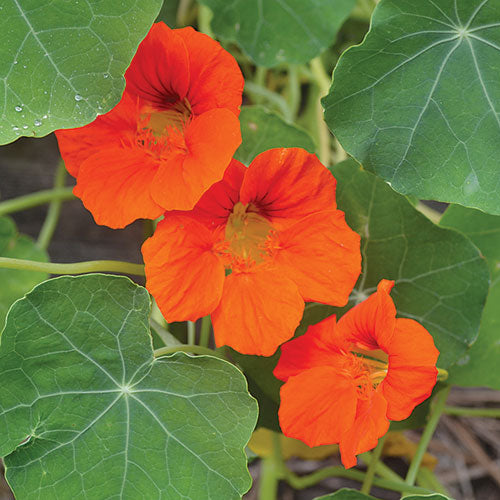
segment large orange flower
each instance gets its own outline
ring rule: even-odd
[[[194,320],[211,313],[217,345],[228,345],[245,354],[271,355],[281,343],[291,338],[302,317],[304,301],[315,301],[340,306],[345,304],[360,272],[359,236],[346,225],[343,212],[336,210],[335,193],[335,180],[329,171],[312,155],[299,148],[268,150],[258,156],[247,169],[235,159],[229,166],[222,181],[210,187],[191,212],[167,212],[153,235],[142,247],[146,267],[147,287],[155,298],[167,321]]]
[[[408,417],[416,405],[429,397],[436,382],[437,370],[435,366],[438,354],[431,336],[423,326],[411,319],[396,318],[396,309],[389,294],[395,282],[382,280],[376,293],[347,312],[336,324],[335,315],[310,327],[304,335],[283,345],[281,357],[274,371],[275,376],[285,382],[281,389],[281,401],[279,413],[280,425],[285,435],[299,439],[311,446],[339,443],[343,465],[348,468],[356,464],[356,456],[376,446],[378,439],[387,432],[390,420],[402,420]]]
[[[162,22],[154,25],[139,47],[126,74],[126,87],[123,97],[116,107],[87,126],[56,132],[62,156],[69,172],[77,178],[75,193],[92,213],[97,223],[116,228],[123,227],[138,218],[157,218],[166,210],[190,210],[207,188],[222,178],[225,169],[241,140],[238,117],[244,81],[238,66],[233,57],[211,38],[190,28],[172,30]]]

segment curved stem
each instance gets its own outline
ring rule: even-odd
[[[285,99],[281,95],[274,92],[262,86],[256,84],[250,81],[246,81],[244,89],[246,93],[253,95],[253,97],[257,96],[261,96],[264,98],[270,103],[274,104],[276,108],[280,111],[284,119],[288,122],[292,122],[292,115],[287,103]]]
[[[213,14],[210,8],[200,3],[198,6],[198,30],[214,39],[214,36],[211,27],[211,21],[213,17]]]
[[[361,493],[369,494],[375,477],[375,473],[382,451],[387,434],[386,434],[380,438],[376,447],[372,453],[371,459],[367,470],[366,475],[363,481],[361,489]]]
[[[438,393],[435,398],[432,413],[427,423],[411,463],[405,480],[406,484],[411,485],[415,484],[416,477],[423,457],[445,407],[446,400],[452,386],[447,386]]]
[[[259,488],[259,500],[276,500],[278,491],[279,481],[283,473],[283,461],[281,449],[281,435],[276,432],[272,432],[273,448],[273,453],[268,457],[264,457],[261,462],[261,470]]]
[[[144,266],[140,264],[135,264],[126,262],[110,260],[104,260],[88,261],[73,263],[49,263],[20,259],[0,257],[0,268],[38,271],[53,274],[81,274],[95,272],[116,272],[133,275],[144,276]]]
[[[64,188],[48,189],[0,202],[0,216],[20,211],[47,203],[53,200],[62,200],[60,201],[75,199],[75,197],[72,192],[73,187],[66,187]]]
[[[500,408],[475,408],[461,407],[445,406],[443,413],[454,416],[475,417],[500,418]]]
[[[48,209],[47,214],[37,240],[37,246],[45,250],[47,249],[49,245],[58,223],[62,204],[62,200],[56,199],[52,199]],[[56,172],[54,184],[55,189],[63,187],[66,176],[66,169],[63,161],[60,161]]]
[[[303,476],[298,476],[287,469],[285,472],[285,479],[294,489],[303,489],[312,486],[325,479],[331,477],[341,477],[363,482],[366,476],[364,472],[354,469],[346,469],[341,466],[331,466],[316,471],[310,474]],[[402,481],[394,481],[385,479],[373,478],[373,485],[385,489],[399,492],[406,491],[414,493],[428,494],[433,491],[420,487],[410,486]]]
[[[218,352],[211,349],[196,345],[182,345],[178,346],[164,347],[154,350],[154,357],[156,358],[178,352],[183,352],[201,355],[208,355],[216,357],[225,360],[225,357]]]
[[[192,321],[187,321],[187,343],[190,345],[194,345],[195,343],[196,323]]]
[[[210,314],[206,316],[201,319],[200,340],[199,345],[204,347],[208,347],[210,338],[211,322]]]
[[[296,65],[290,64],[288,67],[288,79],[287,83],[288,97],[288,104],[293,121],[294,120],[299,110],[301,97],[300,80],[299,82],[298,68]]]

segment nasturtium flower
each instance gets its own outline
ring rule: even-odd
[[[382,280],[376,292],[342,316],[337,323],[334,315],[310,327],[304,335],[281,346],[281,356],[274,372],[275,377],[285,382],[280,391],[279,421],[284,434],[301,440],[310,446],[339,443],[342,461],[346,468],[356,465],[356,455],[374,448],[379,438],[387,432],[390,420],[402,420],[408,417],[416,406],[430,396],[437,379],[436,362],[439,354],[429,333],[422,325],[412,319],[396,318],[396,310],[390,294],[394,281]]]
[[[162,22],[154,25],[139,47],[125,75],[126,87],[121,100],[115,108],[83,128],[56,131],[62,157],[68,170],[77,180],[74,192],[91,212],[97,223],[120,229],[138,218],[157,218],[166,210],[191,210],[206,189],[223,177],[224,171],[241,141],[239,116],[244,80],[235,59],[215,41],[189,27],[173,31]]]
[[[360,272],[359,236],[346,225],[343,212],[336,209],[335,192],[336,180],[315,156],[297,148],[267,150],[257,156],[248,168],[236,160],[231,161],[222,181],[212,186],[202,197],[192,211],[168,211],[153,235],[142,247],[146,272],[146,284],[168,322],[194,320],[211,313],[216,345],[229,345],[243,354],[272,355],[280,344],[292,337],[303,313],[304,301],[313,301],[340,306],[345,305]]]

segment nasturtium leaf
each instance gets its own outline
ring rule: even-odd
[[[47,273],[23,270],[17,270],[5,268],[0,268],[0,332],[3,327],[6,314],[13,302],[24,295],[36,285],[48,277]],[[0,257],[15,258],[45,262],[49,260],[46,252],[36,246],[32,239],[27,236],[18,234],[17,229],[11,218],[4,216],[0,218]]]
[[[338,30],[355,5],[355,0],[199,0],[215,13],[211,26],[215,34],[224,39],[236,41],[247,55],[258,65],[270,67],[283,63],[304,63],[315,57],[333,43]]]
[[[242,137],[242,143],[235,154],[235,158],[248,166],[257,155],[269,149],[280,147],[300,147],[312,153],[316,150],[315,145],[311,137],[304,131],[284,121],[277,115],[259,106],[243,106],[240,114],[240,118]]]
[[[124,74],[140,42],[145,36],[162,6],[162,0],[123,0],[119,2],[104,2],[100,0],[83,0],[79,2],[69,2],[65,0],[4,0],[0,12],[0,144],[6,144],[21,136],[44,136],[56,129],[82,126],[94,120],[96,116],[105,113],[118,103],[125,85]]]
[[[367,495],[356,490],[346,488],[342,488],[334,493],[315,498],[314,500],[374,500],[374,497]]]
[[[500,215],[500,168],[498,164],[500,153],[500,78],[500,2],[493,0],[381,0],[373,14],[371,28],[363,43],[346,51],[337,65],[329,95],[323,100],[326,121],[345,149],[368,169],[388,181],[395,190],[403,194],[414,194],[420,198],[454,202]]]
[[[440,222],[441,226],[453,228],[467,235],[479,248],[488,261],[491,274],[491,284],[486,304],[484,308],[477,340],[458,362],[450,376],[450,383],[463,386],[487,386],[500,390],[500,379],[498,375],[498,368],[500,361],[500,216],[489,215],[474,209],[453,205],[447,209]]]
[[[332,171],[338,182],[337,199],[339,208],[345,212],[347,223],[362,236],[361,248],[363,260],[363,272],[350,298],[352,306],[374,292],[381,278],[395,280],[395,286],[391,294],[395,302],[399,316],[412,318],[420,322],[432,335],[440,354],[438,365],[443,368],[448,368],[462,356],[477,336],[481,314],[487,294],[489,279],[487,264],[476,247],[467,238],[453,230],[444,229],[435,225],[419,212],[402,196],[397,194],[379,178],[365,171],[354,160],[348,160],[333,167]]]
[[[147,291],[126,278],[101,275],[87,275],[78,277],[63,277],[44,282],[13,306],[8,315],[0,347],[0,455],[5,455],[6,476],[17,498],[81,498],[104,499],[115,498],[210,499],[217,498],[238,499],[250,487],[251,481],[247,470],[244,449],[256,421],[256,403],[248,394],[243,375],[231,364],[209,356],[193,357],[180,353],[154,360],[148,324],[150,301]]]

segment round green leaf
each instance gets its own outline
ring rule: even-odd
[[[0,268],[0,315],[0,332],[3,327],[7,312],[12,304],[18,299],[23,296],[36,285],[49,276],[45,273],[30,271]],[[48,262],[48,256],[46,252],[35,245],[32,239],[27,236],[18,234],[17,229],[12,219],[5,217],[0,217],[0,257],[27,259],[44,262]]]
[[[268,111],[264,108],[259,106],[244,106],[241,111],[240,118],[242,137],[242,143],[235,154],[235,158],[248,166],[257,155],[269,149],[280,147],[300,147],[310,152],[315,152],[315,146],[311,137],[304,131],[296,127],[285,122],[277,115]]]
[[[399,316],[412,318],[420,322],[432,335],[441,354],[438,363],[440,367],[448,368],[462,356],[477,336],[481,314],[487,294],[489,279],[487,264],[476,247],[465,237],[455,231],[441,228],[435,225],[419,212],[403,197],[394,192],[380,179],[364,170],[351,159],[332,167],[333,172],[338,181],[337,201],[340,209],[345,211],[348,224],[362,236],[361,248],[363,259],[363,272],[350,298],[350,305],[354,305],[375,291],[380,279],[395,280],[395,287],[391,294],[395,302]]]
[[[245,447],[256,421],[256,403],[248,394],[244,377],[233,365],[209,356],[195,358],[181,353],[165,358],[153,359],[148,323],[150,302],[148,292],[126,278],[100,275],[88,275],[79,277],[63,277],[44,282],[14,305],[9,313],[0,348],[0,454],[5,456],[6,476],[18,499],[43,498],[80,498],[105,499],[114,498],[211,499],[215,498],[236,499],[249,489],[251,482],[246,466]]]
[[[500,300],[500,216],[489,215],[477,210],[461,207],[455,205],[448,208],[441,220],[440,224],[445,227],[453,228],[466,234],[479,248],[488,261],[492,278],[491,284],[486,304],[482,316],[478,338],[468,351],[459,359],[456,366],[450,376],[450,383],[463,386],[486,386],[500,390],[500,379],[498,375],[498,366],[500,362],[500,312],[499,308]]]
[[[394,189],[403,194],[413,194],[421,198],[455,202],[500,215],[500,170],[497,159],[500,155],[500,117],[498,107],[500,99],[500,2],[492,0],[381,0],[374,13],[370,31],[362,44],[345,52],[338,63],[329,95],[323,100],[326,121],[345,149],[370,170],[389,182]]]
[[[333,42],[338,30],[355,5],[355,0],[310,0],[306,2],[300,0],[199,0],[215,13],[211,25],[213,31],[222,38],[236,41],[255,63],[262,66],[272,67],[284,62],[302,64],[317,56]]]
[[[57,129],[83,126],[108,111],[118,103],[125,85],[124,72],[130,63],[139,43],[143,39],[163,4],[161,0],[123,0],[119,2],[104,2],[100,0],[83,0],[79,2],[59,0],[7,0],[1,3],[0,14],[0,144],[6,144],[21,136],[43,136]]]

